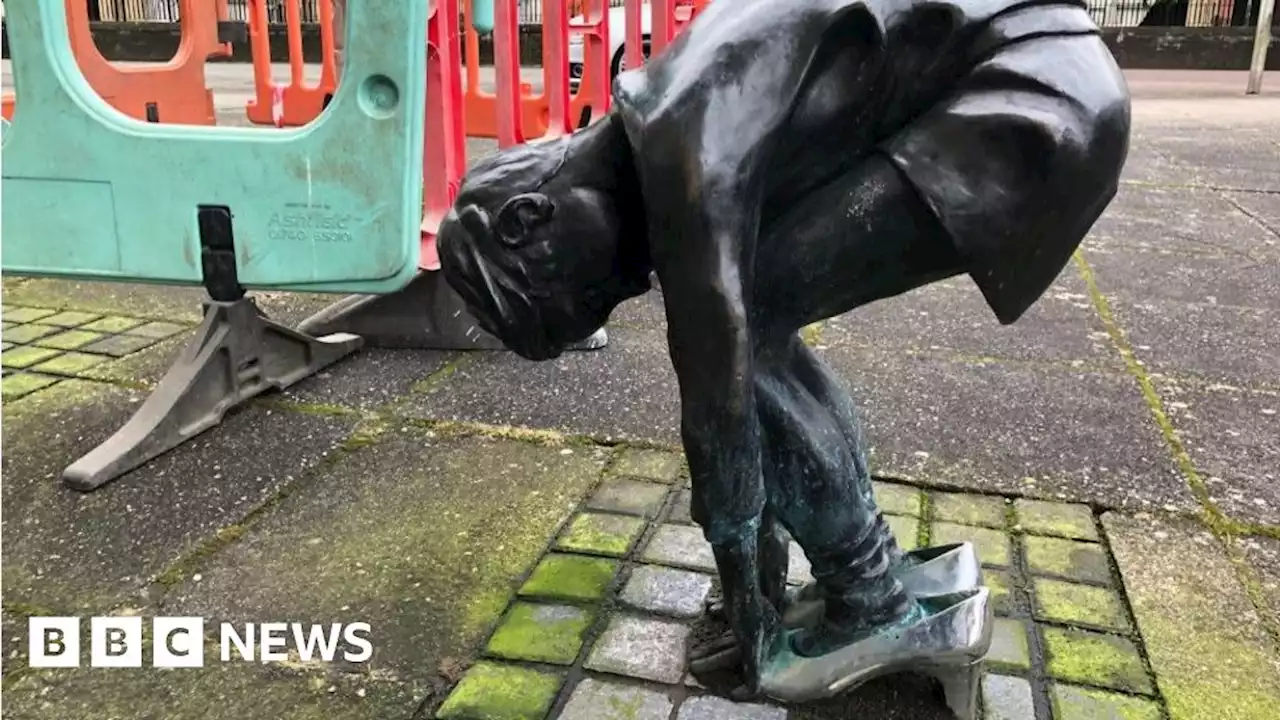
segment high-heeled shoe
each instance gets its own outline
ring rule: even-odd
[[[921,549],[905,553],[901,562],[894,574],[909,592],[918,598],[933,597],[952,594],[981,586],[983,581],[980,561],[973,543],[962,542]],[[788,589],[783,620],[786,627],[793,629],[811,626],[821,619],[825,604],[820,588],[814,581],[802,586]]]
[[[941,680],[948,705],[959,720],[976,720],[977,696],[985,656],[990,648],[994,618],[989,589],[980,587],[952,594],[919,599],[923,613],[893,626],[882,628],[834,651],[814,657],[800,656],[791,647],[790,636],[783,650],[766,665],[760,684],[764,693],[783,702],[805,702],[832,697],[880,676],[911,671],[922,672]]]

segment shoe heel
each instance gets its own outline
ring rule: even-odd
[[[970,664],[936,669],[934,675],[941,683],[946,703],[958,720],[977,720],[978,698],[984,664],[981,660]]]

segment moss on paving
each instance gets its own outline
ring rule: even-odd
[[[1073,539],[1097,541],[1099,537],[1092,513],[1087,505],[1048,502],[1039,500],[1019,499],[1014,502],[1018,525],[1024,532],[1034,535],[1045,535]]]
[[[873,483],[875,500],[880,510],[889,515],[904,515],[914,517],[921,517],[923,493],[917,488],[912,486],[877,481]]]
[[[931,506],[934,520],[967,525],[974,525],[999,529],[1005,527],[1008,503],[1003,498],[973,494],[945,493],[932,493],[931,498]]]
[[[909,552],[921,546],[919,526],[923,524],[914,518],[894,515],[886,515],[885,519],[887,524],[902,550]]]
[[[1152,693],[1152,685],[1141,657],[1133,643],[1123,637],[1077,629],[1043,627],[1048,674],[1058,679],[1140,693]]]
[[[559,605],[547,605],[521,602],[515,604],[489,641],[486,650],[489,654],[502,658],[567,665],[572,664],[582,647],[585,633],[593,619],[592,613],[582,608]]]
[[[1012,563],[1011,540],[1009,536],[998,530],[939,521],[932,526],[931,542],[934,546],[968,541],[973,543],[982,564],[1007,567]]]
[[[1158,704],[1151,700],[1097,689],[1059,684],[1055,684],[1051,691],[1054,720],[1162,720],[1162,713]]]
[[[637,449],[626,449],[611,470],[617,476],[637,477],[664,483],[672,483],[678,479],[682,468],[681,456],[675,453]]]
[[[1024,551],[1031,573],[1057,575],[1075,580],[1108,585],[1111,579],[1110,564],[1102,545],[1059,538],[1027,536],[1023,540]]]
[[[617,562],[612,560],[559,553],[553,553],[543,558],[527,581],[520,590],[521,595],[568,601],[589,602],[601,599],[616,575],[619,566]]]
[[[1131,627],[1122,601],[1114,591],[1109,589],[1037,577],[1033,584],[1037,618],[1067,623],[1090,625],[1118,631],[1129,631]]]
[[[543,720],[563,682],[562,676],[526,668],[489,662],[480,662],[471,668],[438,711],[436,717],[445,720]]]
[[[618,557],[626,554],[645,527],[645,522],[638,518],[606,513],[583,513],[576,516],[557,542],[557,547],[568,551],[585,552]]]

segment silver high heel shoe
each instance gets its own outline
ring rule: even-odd
[[[981,586],[983,581],[980,560],[972,543],[964,542],[921,549],[905,553],[901,568],[894,574],[909,592],[917,598],[924,598],[952,594]],[[821,619],[825,603],[817,583],[811,582],[797,588],[788,588],[786,607],[783,620],[786,627],[793,629],[812,626]]]
[[[762,691],[778,701],[799,703],[832,697],[880,676],[910,671],[924,672],[941,680],[947,704],[959,720],[976,720],[977,700],[984,659],[990,647],[994,617],[988,588],[980,587],[952,594],[919,599],[924,615],[905,624],[880,630],[832,652],[816,657],[804,657],[794,653],[789,644],[765,667],[761,682]]]

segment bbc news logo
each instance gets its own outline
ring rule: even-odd
[[[349,624],[249,623],[239,626],[226,622],[219,625],[219,657],[222,662],[243,661],[267,663],[289,660],[291,648],[303,662],[317,660],[332,662],[340,656],[345,662],[362,663],[372,658],[373,648],[368,636],[371,631],[369,623],[357,622]],[[89,628],[89,667],[138,668],[143,666],[143,617],[90,617]],[[79,668],[82,658],[82,619],[75,617],[30,617],[28,625],[28,665],[35,668]],[[204,619],[199,617],[154,617],[151,626],[151,666],[163,668],[203,667],[205,663]]]

